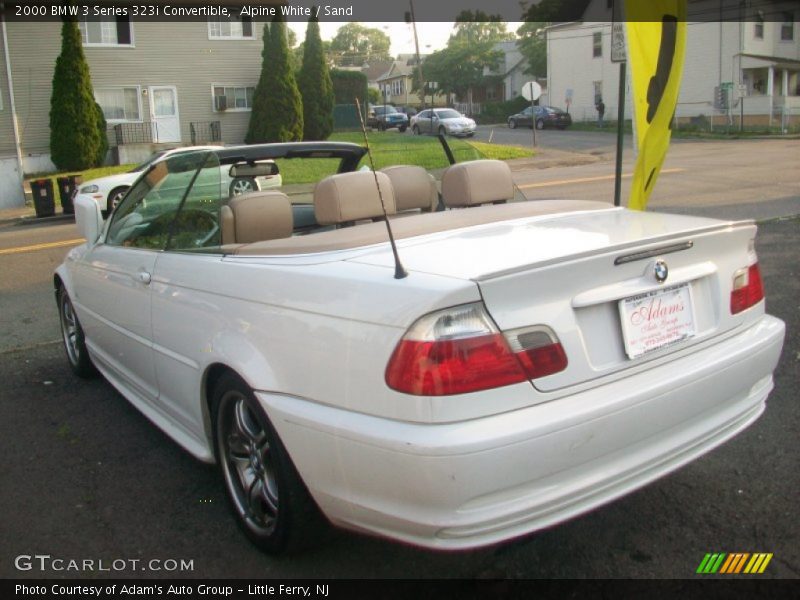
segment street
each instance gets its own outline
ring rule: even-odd
[[[24,225],[0,224],[0,357],[0,435],[4,460],[1,465],[0,577],[65,577],[452,578],[691,578],[706,552],[769,552],[775,555],[763,577],[800,578],[800,529],[795,509],[800,492],[800,416],[795,389],[800,378],[800,282],[797,261],[800,251],[800,218],[775,218],[800,214],[797,140],[751,140],[738,142],[679,142],[671,150],[649,208],[729,218],[768,218],[760,224],[757,244],[769,312],[787,322],[787,339],[766,412],[753,426],[717,450],[664,479],[607,506],[553,528],[501,545],[471,552],[437,553],[343,531],[326,532],[321,548],[287,559],[276,559],[256,551],[238,531],[229,513],[216,469],[197,462],[166,437],[101,378],[83,381],[70,374],[61,344],[51,274],[78,237],[72,222]],[[529,197],[613,200],[613,164],[607,157],[615,136],[546,130],[541,138],[542,159],[578,153],[586,158],[580,166],[512,166],[518,187]],[[194,569],[180,572],[127,567],[110,573],[17,570],[14,557],[35,554],[78,560],[89,559],[191,560]],[[582,134],[558,149],[555,139],[572,133]],[[632,173],[632,154],[628,149],[623,174]],[[502,135],[530,136],[530,130],[505,130]],[[476,139],[491,134],[482,129]]]

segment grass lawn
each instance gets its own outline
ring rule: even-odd
[[[376,169],[392,165],[401,164],[417,165],[427,169],[439,169],[450,166],[438,138],[430,136],[415,136],[390,132],[371,132],[368,136]],[[505,146],[450,137],[448,142],[457,162],[486,158],[504,160],[532,156],[532,150],[518,146]],[[312,183],[336,172],[339,164],[338,159],[277,159],[284,184]],[[52,179],[58,203],[57,177],[80,174],[84,182],[96,178],[128,171],[135,165],[119,165],[90,169],[83,172],[71,171],[60,173],[46,173],[26,175],[26,181],[44,178]],[[359,132],[342,132],[331,135],[330,140],[349,142],[363,145],[363,135]],[[361,164],[370,165],[366,155]]]

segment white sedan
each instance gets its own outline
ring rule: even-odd
[[[218,150],[222,146],[190,146],[158,151],[154,153],[145,161],[128,172],[98,178],[84,182],[77,188],[73,202],[80,196],[91,198],[99,207],[105,217],[115,208],[141,174],[153,164],[173,156],[204,150]],[[276,173],[259,179],[244,177],[230,179],[222,182],[228,185],[230,195],[236,195],[268,188],[280,186],[280,175],[276,169]]]
[[[755,224],[627,210],[591,201],[517,201],[508,165],[490,160],[453,164],[437,183],[420,167],[394,166],[377,173],[358,169],[366,149],[352,144],[319,142],[228,148],[169,158],[149,168],[105,224],[96,203],[79,197],[76,207],[78,227],[88,242],[70,251],[54,278],[66,355],[75,374],[85,377],[97,371],[164,432],[200,460],[218,464],[236,520],[248,538],[269,553],[313,543],[326,519],[334,524],[430,548],[465,549],[496,543],[548,527],[621,497],[708,452],[752,424],[764,411],[784,339],[784,323],[767,314],[755,246]],[[222,198],[217,184],[224,168],[252,170],[277,158],[337,162],[336,172],[315,185],[312,204],[294,204],[279,190]],[[388,222],[397,248],[389,243]]]

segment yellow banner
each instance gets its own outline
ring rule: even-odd
[[[638,152],[628,205],[630,209],[644,210],[662,167],[670,141],[671,127],[680,89],[686,42],[686,22],[687,0],[625,0],[625,12],[628,61],[631,72],[634,133],[636,137]]]

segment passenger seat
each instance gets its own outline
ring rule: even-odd
[[[290,200],[285,194],[275,191],[249,193],[234,197],[225,205],[221,207],[220,213],[223,245],[232,244],[245,244],[276,239],[291,237],[293,232],[293,216]]]
[[[397,212],[392,182],[384,172],[357,171],[329,176],[318,183],[314,190],[314,210],[317,223],[323,226],[328,225],[347,226],[359,221],[383,218],[384,214],[376,182],[376,176],[381,192],[387,215],[393,215]]]

